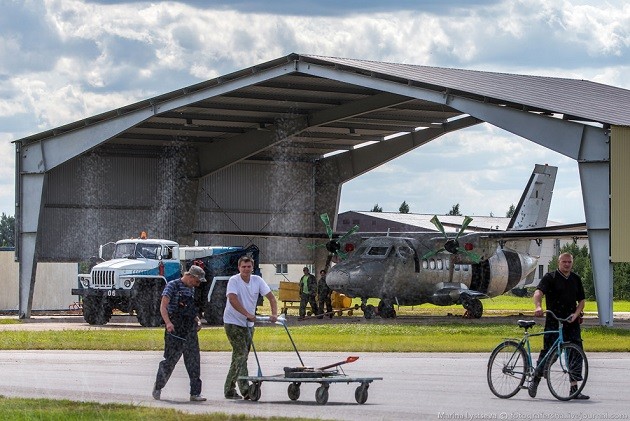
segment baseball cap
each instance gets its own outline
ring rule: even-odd
[[[189,274],[192,276],[196,277],[201,282],[206,282],[205,276],[205,272],[201,267],[194,265],[192,265],[187,272]]]

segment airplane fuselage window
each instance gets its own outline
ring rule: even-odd
[[[439,270],[443,270],[444,266],[443,268],[443,260],[441,259],[439,259],[436,261],[437,265],[437,269]]]
[[[456,271],[460,271],[460,266],[459,264],[455,264],[454,266],[454,270]]]
[[[429,268],[432,270],[434,270],[436,266],[435,260],[434,259],[430,259],[432,260],[429,260]]]
[[[373,256],[386,257],[388,253],[389,249],[389,247],[376,246],[370,248],[367,253],[368,256]]]
[[[428,262],[427,260],[423,260],[422,263],[423,269],[427,269],[428,267]]]

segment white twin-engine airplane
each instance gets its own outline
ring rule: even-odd
[[[385,318],[396,317],[394,305],[418,305],[424,303],[439,305],[462,304],[469,317],[480,318],[484,310],[481,299],[500,295],[531,280],[537,267],[542,238],[577,238],[586,236],[586,230],[575,231],[546,228],[549,209],[557,168],[545,165],[536,165],[529,181],[506,231],[464,232],[473,218],[465,217],[459,232],[447,233],[436,215],[431,221],[440,232],[392,233],[356,233],[357,225],[342,237],[334,238],[326,215],[322,215],[330,240],[325,245],[330,254],[329,259],[336,255],[343,258],[329,270],[326,280],[330,288],[351,297],[361,297],[365,318],[372,318],[376,313]],[[366,303],[369,298],[380,298],[377,308]]]

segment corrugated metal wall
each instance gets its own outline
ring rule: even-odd
[[[196,198],[196,182],[197,161],[192,149],[160,148],[144,154],[110,151],[99,151],[73,159],[49,172],[45,191],[44,208],[40,224],[42,237],[39,261],[80,261],[97,254],[99,245],[122,238],[137,237],[143,229],[152,237],[175,239],[186,237],[190,233]]]
[[[315,190],[314,189],[313,163],[273,161],[275,162],[245,162],[236,164],[202,179],[199,184],[199,210],[196,220],[196,231],[219,231],[312,232],[316,229],[321,232],[321,227],[315,227],[313,215]],[[221,245],[244,245],[254,242],[261,250],[261,263],[302,263],[314,260],[313,251],[306,246],[312,244],[312,240],[289,238],[261,238],[251,239],[243,237],[202,235],[197,238],[200,244]]]
[[[630,262],[630,244],[627,239],[630,238],[630,220],[628,217],[628,209],[630,209],[630,189],[628,185],[630,178],[630,127],[625,127],[613,126],[611,132],[610,154],[611,160],[610,166],[611,178],[611,214],[610,218],[611,222],[610,232],[611,240],[611,258],[612,262]]]

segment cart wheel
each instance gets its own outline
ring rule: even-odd
[[[295,382],[288,385],[288,396],[290,400],[295,401],[299,399],[300,395],[300,383]]]
[[[253,382],[250,386],[248,390],[248,394],[251,400],[253,401],[257,401],[260,399],[261,395],[261,384],[257,382]]]
[[[338,311],[336,312],[337,316],[342,316],[343,315],[343,311]]]
[[[353,314],[353,310],[350,310],[347,312],[348,316],[352,316]]]
[[[367,383],[363,383],[355,389],[355,398],[358,404],[363,404],[367,401],[369,384]]]
[[[328,385],[323,385],[319,387],[318,387],[316,391],[315,397],[317,403],[323,405],[327,403],[329,395],[328,390]]]

